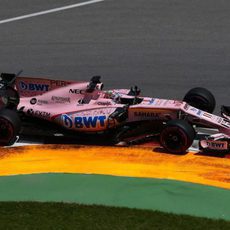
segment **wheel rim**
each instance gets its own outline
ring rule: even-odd
[[[186,151],[188,147],[188,142],[186,134],[179,128],[177,127],[169,127],[162,131],[161,138],[161,143],[165,149],[171,152],[176,153],[181,153]]]

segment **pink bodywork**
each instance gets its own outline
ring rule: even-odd
[[[119,102],[119,98],[134,98],[134,96],[128,96],[130,89],[116,89],[103,91],[101,83],[97,84],[96,88],[92,93],[85,92],[90,82],[77,82],[43,79],[18,77],[16,80],[16,88],[20,96],[20,102],[18,109],[29,115],[54,122],[69,129],[87,132],[97,132],[106,130],[106,129],[120,125],[118,121],[111,121],[110,116],[118,108],[128,108],[128,116],[125,123],[149,120],[161,120],[165,121],[180,118],[180,113],[184,112],[189,116],[186,118],[192,122],[205,124],[218,129],[220,133],[224,133],[230,137],[230,122],[224,118],[205,112],[193,107],[182,101],[162,99],[146,97],[138,97],[143,99],[140,103],[128,106]]]

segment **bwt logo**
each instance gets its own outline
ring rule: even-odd
[[[225,142],[207,142],[208,147],[216,149],[227,149]]]
[[[65,114],[61,116],[61,120],[62,120],[64,126],[68,128],[95,128],[99,123],[100,127],[104,127],[105,126],[105,122],[106,116],[97,116],[91,117],[93,116],[83,117],[77,117],[71,118],[69,115]]]
[[[48,91],[49,89],[49,85],[45,84],[40,84],[30,83],[20,82],[19,85],[21,90],[36,91]]]

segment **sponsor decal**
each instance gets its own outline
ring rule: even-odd
[[[222,150],[227,150],[228,148],[227,142],[219,141],[206,141],[207,147],[211,149]]]
[[[190,106],[186,103],[184,107],[184,110],[188,111],[186,110],[188,110]]]
[[[70,88],[69,93],[74,94],[83,94],[87,91],[86,90],[80,89],[71,89]]]
[[[66,103],[70,103],[70,98],[68,97],[62,97],[52,96],[51,100],[55,102],[56,103],[62,104]]]
[[[30,105],[31,104],[33,105],[37,103],[37,99],[36,98],[32,98],[30,101]]]
[[[68,128],[80,128],[78,129],[85,128],[96,128],[98,124],[100,127],[104,127],[105,126],[105,122],[106,116],[84,116],[70,117],[69,115],[65,114],[61,116],[61,119],[64,126]]]
[[[20,83],[19,81],[19,86],[21,90],[30,91],[39,91],[44,92],[49,90],[49,85],[45,84],[28,83],[26,83],[22,81]]]
[[[223,119],[223,118],[217,116],[216,119],[217,123],[221,124],[221,123]]]
[[[112,113],[114,111],[108,108],[104,108],[102,109],[96,110],[90,113],[92,114],[93,112],[93,115],[97,116],[100,115],[107,115]]]
[[[114,113],[114,109],[112,108],[108,108],[107,107],[98,109],[91,111],[93,110],[86,111],[88,110],[84,111],[78,112],[78,115],[81,116],[97,116],[110,115],[113,111]]]
[[[150,104],[148,105],[154,104],[155,99],[153,98],[151,98],[151,99],[148,104]]]
[[[111,102],[99,102],[96,104],[101,105],[107,106],[111,105]]]
[[[196,113],[198,110],[198,109],[194,107],[190,107],[190,111],[192,111]]]
[[[181,106],[183,103],[183,101],[174,100],[173,104],[176,106]]]
[[[209,119],[212,119],[213,117],[213,115],[209,113],[205,112],[204,111],[203,116]]]
[[[48,104],[48,101],[44,100],[36,99],[37,98],[33,98],[30,100],[30,104],[35,105],[35,104],[39,105]]]
[[[168,102],[169,101],[166,102],[165,100],[157,99],[156,99],[154,104],[157,106],[160,106],[163,102],[164,104]]]
[[[37,106],[38,105],[48,104],[48,101],[44,100],[38,100],[37,102]]]
[[[58,80],[50,80],[50,82],[51,86],[60,87],[64,87],[70,84],[69,82]]]
[[[196,115],[201,116],[202,112],[202,111],[194,107],[191,107],[190,105],[189,110],[189,111],[194,112]]]
[[[198,116],[201,116],[202,112],[201,110],[198,110],[197,113]]]
[[[41,111],[30,109],[27,110],[27,115],[32,116],[34,116],[44,118],[50,118],[50,113],[43,111]]]
[[[134,116],[141,117],[151,117],[157,119],[159,118],[159,114],[154,112],[143,112],[139,111],[141,112],[134,112]]]

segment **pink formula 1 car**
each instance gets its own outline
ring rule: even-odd
[[[87,134],[93,133],[97,135],[104,134],[103,138],[112,140],[112,143],[126,141],[127,144],[131,137],[141,135],[145,137],[151,134],[157,137],[161,145],[169,152],[178,154],[186,152],[193,142],[196,136],[196,127],[202,127],[211,128],[218,131],[212,135],[207,135],[199,141],[200,148],[204,150],[226,151],[230,151],[230,130],[229,107],[222,107],[222,117],[212,114],[215,106],[215,100],[212,94],[207,90],[203,88],[195,88],[189,91],[185,96],[183,101],[153,98],[140,96],[140,90],[136,87],[129,89],[120,89],[104,90],[99,76],[95,76],[88,82],[76,82],[46,79],[19,77],[14,74],[10,74],[2,73],[0,81],[0,145],[10,145],[14,143],[17,136],[23,135],[23,132],[30,123],[30,132],[33,133],[41,129],[44,135],[58,129],[68,137],[69,133],[77,137]]]

